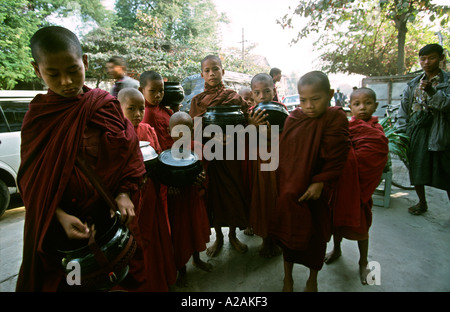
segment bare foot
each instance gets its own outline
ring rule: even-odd
[[[203,261],[199,259],[197,260],[193,260],[192,262],[193,266],[197,267],[207,272],[211,272],[212,270],[212,265],[209,263]]]
[[[179,287],[187,287],[188,285],[186,269],[186,267],[183,267],[183,268],[179,270],[179,273],[176,281],[176,285]]]
[[[306,285],[304,289],[304,292],[318,292],[318,288],[317,281],[313,281],[309,280],[306,283]]]
[[[206,254],[211,257],[214,257],[218,255],[223,245],[223,237],[221,238],[217,238],[213,245],[207,248],[206,250]]]
[[[368,276],[371,271],[368,267],[367,269],[367,263],[363,264],[359,264],[359,268],[360,280],[363,285],[367,285],[368,284],[367,279]]]
[[[329,264],[333,262],[338,259],[341,255],[341,251],[340,249],[338,250],[333,249],[333,250],[325,255],[324,262],[327,264]]]
[[[284,281],[282,292],[293,292],[293,283],[294,283],[292,278],[285,278]]]
[[[243,253],[247,252],[248,248],[249,247],[245,244],[239,241],[239,240],[236,236],[232,235],[228,237],[230,238],[229,239],[230,243],[239,253]]]

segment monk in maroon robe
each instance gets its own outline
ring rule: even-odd
[[[33,60],[32,64],[37,76],[43,80],[49,88],[48,94],[36,96],[30,104],[22,126],[21,161],[18,176],[18,184],[26,210],[24,229],[24,242],[22,262],[16,286],[16,291],[52,291],[70,288],[64,277],[59,250],[71,250],[86,245],[93,229],[87,225],[88,219],[92,220],[97,234],[109,229],[112,223],[110,208],[75,163],[76,157],[81,156],[86,164],[95,171],[113,196],[122,216],[122,221],[127,225],[131,223],[134,217],[134,204],[131,200],[138,190],[138,183],[145,172],[144,164],[137,137],[130,122],[125,119],[118,101],[107,92],[99,89],[90,89],[84,85],[86,70],[88,66],[87,56],[82,54],[81,44],[75,34],[65,28],[57,26],[43,27],[32,36],[30,44]]]
[[[168,204],[169,216],[171,227],[172,240],[176,266],[179,273],[177,285],[183,287],[187,286],[186,264],[191,257],[193,258],[192,263],[194,266],[209,272],[212,268],[212,265],[201,260],[200,256],[200,252],[206,250],[206,245],[209,241],[211,232],[206,206],[207,183],[206,172],[208,163],[204,157],[201,161],[203,165],[203,170],[197,178],[194,184],[188,186],[176,188],[170,186],[168,194]],[[203,145],[199,142],[192,141],[193,135],[193,121],[189,114],[182,112],[177,112],[170,118],[170,125],[171,133],[178,125],[187,126],[190,130],[190,151],[195,151],[203,148]],[[174,131],[173,137],[175,142],[179,141],[186,134]]]
[[[329,108],[328,104],[333,94],[327,76],[320,72],[311,72],[299,79],[298,86],[301,102],[301,107],[293,111],[285,121],[283,132],[280,139],[279,159],[279,166],[277,170],[278,196],[277,206],[271,226],[270,232],[279,243],[283,250],[285,276],[283,291],[293,291],[292,267],[294,263],[302,264],[310,268],[310,274],[305,290],[310,291],[317,291],[317,274],[322,267],[326,249],[326,245],[331,236],[331,217],[329,204],[334,194],[335,184],[344,167],[350,145],[348,134],[348,122],[343,109]]]
[[[217,255],[223,246],[223,236],[221,226],[230,226],[229,239],[232,246],[237,250],[242,253],[247,251],[248,247],[237,239],[236,234],[236,227],[245,228],[248,224],[248,204],[249,195],[248,190],[244,184],[243,169],[245,166],[241,160],[215,160],[208,164],[208,177],[209,181],[208,196],[208,209],[211,217],[210,224],[215,227],[216,236],[216,240],[214,244],[207,249],[207,254],[211,256]],[[201,74],[205,81],[205,91],[195,96],[192,100],[189,114],[193,118],[202,116],[206,112],[208,107],[222,105],[237,105],[243,107],[247,106],[242,97],[233,90],[225,88],[222,79],[224,72],[220,58],[211,55],[204,58],[201,63],[202,70]]]
[[[367,285],[367,276],[370,271],[367,266],[369,230],[372,223],[372,196],[379,183],[388,158],[388,140],[385,135],[383,128],[378,122],[378,118],[372,116],[377,107],[376,96],[373,90],[366,88],[359,88],[352,93],[350,99],[350,106],[353,116],[349,123],[350,137],[352,145],[346,165],[337,185],[337,194],[333,210],[333,227],[334,246],[332,251],[326,255],[325,263],[329,264],[341,256],[340,244],[343,238],[358,241],[358,246],[360,253],[359,267],[361,283]]]
[[[171,240],[167,216],[164,209],[160,191],[160,184],[152,180],[148,172],[141,190],[139,204],[136,210],[136,217],[134,221],[130,226],[138,243],[138,247],[134,258],[130,263],[130,271],[126,286],[133,291],[168,291],[169,286],[175,282],[176,272],[172,249]],[[131,121],[137,134],[139,140],[149,142],[158,154],[162,152],[155,130],[148,124],[142,122],[145,110],[145,99],[141,92],[133,88],[127,88],[120,91],[118,95],[125,117]]]

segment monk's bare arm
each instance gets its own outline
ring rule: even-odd
[[[117,204],[117,206],[121,215],[121,222],[126,225],[128,225],[131,223],[135,216],[134,204],[133,204],[128,193],[120,193],[116,196],[115,200]]]
[[[69,239],[85,239],[90,237],[90,231],[86,223],[82,223],[80,219],[63,211],[61,208],[57,208],[55,213],[55,217],[63,228],[66,234]]]

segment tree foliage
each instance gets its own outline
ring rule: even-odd
[[[78,2],[66,0],[2,0],[0,7],[0,87],[4,89],[11,89],[20,81],[30,81],[36,78],[30,64],[31,60],[31,53],[29,47],[29,41],[34,32],[41,27],[49,24],[48,19],[51,16],[68,16],[76,12],[84,22],[91,21],[103,26],[109,16],[105,11],[99,0],[83,0]]]
[[[330,45],[335,49],[334,53],[329,52],[322,55],[325,62],[325,68],[332,71],[342,71],[352,73],[377,74],[381,72],[385,74],[403,74],[410,68],[408,51],[409,45],[405,45],[407,33],[409,34],[408,41],[416,41],[412,36],[415,28],[420,27],[419,22],[443,27],[443,31],[448,27],[450,7],[433,5],[430,0],[395,0],[391,1],[379,0],[333,0],[305,1],[301,0],[294,10],[282,17],[278,22],[284,27],[298,27],[296,18],[300,17],[302,24],[296,38],[292,39],[293,43],[313,34],[319,34],[319,40],[315,47],[322,48]],[[358,61],[358,47],[360,48],[359,57],[360,61]],[[385,68],[380,71],[380,64]],[[429,33],[425,36],[429,40]]]

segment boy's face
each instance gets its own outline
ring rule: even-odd
[[[273,85],[268,83],[267,81],[256,81],[251,85],[253,97],[256,102],[256,103],[267,102],[271,102],[274,96],[274,92]]]
[[[321,87],[319,83],[312,84],[308,84],[302,85],[298,87],[298,91],[300,96],[300,106],[305,114],[310,118],[314,118],[319,117],[326,111],[330,101],[334,93],[334,90],[330,90],[330,92],[328,92]]]
[[[85,82],[85,72],[88,68],[87,54],[80,57],[75,52],[67,51],[62,51],[57,53],[47,54],[39,53],[39,63],[32,62],[33,67],[37,76],[42,79],[49,88],[54,92],[64,97],[75,97],[83,92],[82,88]]]
[[[164,81],[162,80],[149,80],[144,88],[139,88],[140,92],[141,91],[145,98],[149,103],[150,104],[155,106],[160,104],[164,96]]]
[[[376,111],[378,104],[368,92],[361,92],[354,93],[351,100],[350,104],[350,108],[353,115],[357,119],[361,119],[365,121],[370,120],[374,112]]]
[[[224,71],[218,61],[213,59],[208,59],[202,63],[202,71],[201,76],[205,81],[205,83],[212,87],[216,86],[222,82],[222,78],[224,74]]]
[[[241,95],[244,100],[250,105],[253,106],[254,103],[255,105],[255,100],[253,98],[252,91],[250,90],[244,90],[246,91],[242,91]]]
[[[142,120],[144,116],[145,110],[145,102],[143,98],[137,97],[128,97],[126,100],[121,102],[122,111],[123,111],[125,117],[129,120],[130,120],[133,125],[133,126],[137,127]]]
[[[441,57],[438,53],[434,52],[426,55],[421,55],[419,58],[419,62],[422,69],[427,73],[432,73],[438,70],[440,62],[443,58],[443,54]]]

